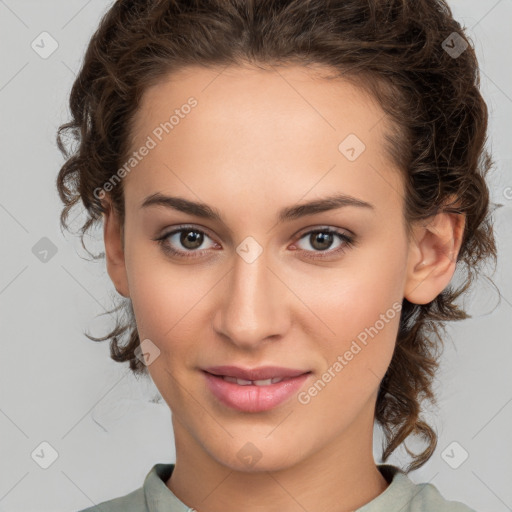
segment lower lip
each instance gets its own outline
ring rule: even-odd
[[[259,412],[269,410],[279,405],[289,398],[298,391],[311,374],[309,373],[303,374],[296,377],[287,379],[277,383],[264,386],[250,385],[241,385],[226,381],[222,377],[218,377],[203,371],[206,378],[206,382],[208,387],[215,397],[224,404],[239,411],[250,412]]]

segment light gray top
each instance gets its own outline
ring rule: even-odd
[[[376,465],[382,475],[390,483],[386,490],[370,502],[359,508],[355,512],[476,512],[459,501],[448,501],[444,499],[435,486],[429,483],[416,484],[398,467],[386,464]],[[151,469],[147,475],[142,486],[126,495],[103,502],[77,512],[193,512],[194,510],[178,499],[165,483],[170,476],[174,468],[174,464],[157,463]]]

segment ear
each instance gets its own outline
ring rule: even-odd
[[[435,299],[448,285],[455,271],[458,254],[461,246],[465,223],[465,215],[453,213],[442,212],[424,221],[421,221],[415,226],[410,240],[404,296],[410,302],[416,304],[426,304]]]
[[[118,293],[125,297],[129,297],[129,291],[127,275],[125,263],[124,251],[123,234],[122,227],[118,216],[110,201],[105,201],[105,212],[103,213],[104,227],[104,239],[107,271]]]

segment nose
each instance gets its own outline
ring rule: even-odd
[[[283,335],[289,327],[290,315],[288,300],[291,294],[288,290],[285,283],[278,277],[279,272],[270,268],[264,251],[255,261],[249,263],[242,258],[236,255],[233,268],[226,276],[221,298],[213,320],[213,327],[216,332],[226,338],[232,343],[243,349],[250,350],[256,349],[267,342],[269,338],[276,339]]]

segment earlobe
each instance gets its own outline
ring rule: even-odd
[[[461,214],[442,212],[429,219],[427,223],[422,223],[414,227],[410,243],[404,297],[410,302],[416,304],[426,304],[435,299],[448,285],[455,271],[458,254],[461,246],[465,223],[465,216]]]
[[[129,297],[129,290],[126,269],[122,235],[122,226],[120,225],[119,218],[110,203],[108,203],[103,214],[105,254],[107,271],[118,293],[124,297]]]

